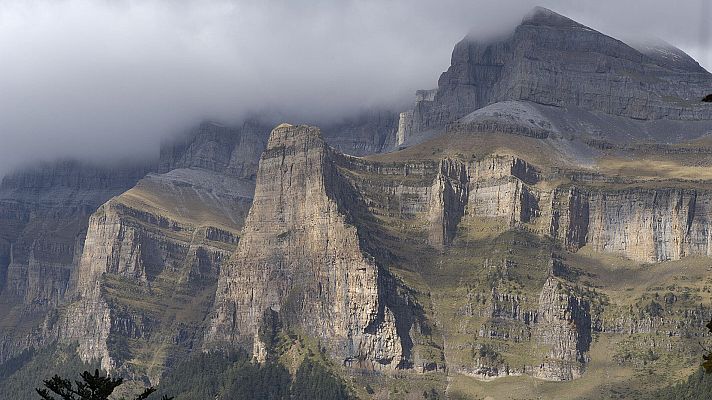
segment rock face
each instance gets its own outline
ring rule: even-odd
[[[441,75],[435,92],[418,92],[411,120],[409,114],[405,113],[404,131],[412,134],[445,125],[493,103],[511,100],[521,100],[543,105],[578,109],[641,120],[660,120],[709,121],[712,117],[712,109],[701,102],[712,84],[712,76],[677,48],[674,52],[678,57],[662,57],[672,52],[659,47],[646,47],[645,54],[619,41],[546,9],[536,7],[512,33],[497,40],[484,42],[468,36],[455,46],[450,68]]]
[[[240,228],[250,204],[253,188],[251,182],[199,169],[178,169],[162,175],[150,174],[130,190],[104,204],[91,217],[78,274],[76,299],[59,316],[54,331],[60,340],[79,343],[78,352],[85,361],[101,361],[103,368],[147,376],[153,383],[158,381],[165,366],[201,342],[202,322],[213,295],[221,262],[229,257],[238,241]]]
[[[604,191],[581,188],[572,188],[554,191],[555,202],[560,202],[560,208],[554,212],[551,230],[553,236],[558,237],[570,248],[574,250],[589,244],[595,251],[619,253],[636,261],[655,262],[680,259],[690,255],[710,256],[710,193],[704,190],[669,188],[635,188]]]
[[[550,351],[537,370],[535,369],[534,376],[550,380],[570,380],[580,377],[583,372],[583,366],[589,360],[587,355],[592,339],[591,313],[589,301],[552,276],[546,280],[539,299],[539,306],[537,314],[537,324],[534,335],[537,343],[550,346]]]
[[[447,159],[441,161],[432,187],[429,191],[420,190],[420,195],[431,198],[430,236],[432,243],[447,244],[453,237],[460,220],[475,217],[502,218],[512,227],[523,227],[549,234],[574,252],[585,245],[601,253],[617,253],[639,262],[656,262],[679,259],[693,255],[710,256],[709,216],[710,212],[710,195],[707,190],[657,187],[645,187],[621,189],[613,184],[606,188],[582,184],[561,185],[550,191],[542,188],[539,170],[517,157],[494,156],[470,163]]]
[[[358,156],[388,151],[394,148],[396,141],[396,133],[399,128],[399,114],[392,111],[375,109],[361,112],[355,116],[346,118],[341,121],[325,125],[322,130],[323,137],[330,146],[343,153]]]
[[[456,160],[442,159],[439,164],[437,177],[431,190],[430,221],[429,239],[431,244],[438,246],[443,246],[449,244],[455,236],[458,223],[464,214],[468,196],[468,178],[465,164]]]
[[[479,345],[476,351],[476,362],[474,368],[461,366],[456,369],[464,373],[487,380],[499,377],[528,374],[544,380],[559,381],[573,380],[581,376],[585,370],[593,333],[590,298],[584,294],[579,292],[562,279],[550,274],[540,291],[537,301],[533,302],[524,295],[498,291],[497,287],[492,288],[491,293],[470,293],[465,308],[459,313],[463,318],[474,317],[482,321],[477,336],[488,341]],[[531,349],[541,349],[541,355],[530,359],[530,364],[514,364],[505,360],[493,344],[499,342],[525,343]],[[509,268],[517,268],[510,262]]]
[[[153,167],[149,165],[126,167],[102,167],[70,161],[64,161],[25,169],[4,177],[0,186],[0,299],[2,338],[0,361],[20,351],[38,339],[30,339],[28,327],[37,326],[46,315],[63,302],[74,290],[78,263],[82,252],[89,216],[105,201],[131,187]]]
[[[262,123],[256,120],[248,120],[239,127],[229,127],[211,122],[204,122],[184,137],[164,144],[161,148],[160,165],[160,172],[165,173],[175,169],[184,168],[200,168],[239,178],[254,178],[260,154],[264,150],[269,129]]]
[[[78,343],[78,352],[84,361],[99,361],[105,369],[158,382],[165,367],[170,366],[202,341],[202,323],[214,295],[220,263],[231,255],[239,239],[239,232],[251,202],[258,156],[265,147],[266,129],[251,121],[236,129],[205,122],[184,138],[163,145],[159,165],[160,174],[150,174],[136,184],[148,171],[144,171],[118,188],[103,192],[96,202],[83,206],[84,228],[74,255],[71,285],[62,285],[65,304],[59,312],[53,312],[40,328],[21,347],[39,347],[55,340]],[[85,191],[94,187],[93,180],[81,178],[65,179]],[[106,177],[99,175],[94,179],[102,184]],[[34,181],[29,187],[39,186]]]
[[[397,317],[386,303],[385,283],[388,275],[361,249],[358,229],[349,223],[354,216],[357,198],[337,170],[332,152],[321,137],[318,128],[283,124],[272,131],[267,148],[260,161],[254,201],[247,218],[240,243],[229,264],[221,270],[213,317],[206,339],[208,346],[232,347],[240,345],[250,348],[259,341],[258,332],[263,314],[270,309],[279,312],[282,319],[320,339],[331,352],[347,364],[357,363],[369,368],[396,368],[404,362],[407,355],[404,345],[409,339],[399,333]]]
[[[468,214],[477,216],[494,217],[505,217],[511,225],[523,222],[529,222],[538,215],[537,195],[530,185],[536,183],[538,179],[538,172],[523,160],[512,157],[493,157],[474,163],[471,169],[475,185],[471,190],[468,199]]]

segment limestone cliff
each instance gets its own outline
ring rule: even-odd
[[[346,364],[370,368],[395,368],[407,362],[408,349],[404,348],[409,341],[398,327],[398,317],[388,305],[384,286],[389,278],[386,272],[361,249],[358,229],[351,223],[358,199],[337,171],[332,151],[323,140],[317,127],[282,125],[272,130],[267,148],[260,161],[253,204],[246,221],[237,250],[228,265],[221,269],[213,317],[205,339],[209,346],[243,346],[250,348],[259,342],[258,331],[263,313],[269,309],[278,311],[281,318],[295,329],[302,329],[312,336],[318,338],[331,353]]]
[[[165,173],[175,169],[184,168],[200,168],[240,178],[249,178],[254,177],[259,157],[265,147],[265,143],[269,129],[262,123],[257,120],[248,119],[240,127],[231,127],[212,122],[204,122],[194,129],[183,136],[164,143],[161,148],[160,155],[160,167],[159,171]]]
[[[532,189],[532,185],[538,181],[538,171],[523,160],[513,157],[489,157],[475,163],[472,168],[473,182],[467,204],[468,214],[475,216],[494,217],[503,217],[512,225],[523,222],[529,222],[538,216],[538,201],[536,191]]]
[[[431,192],[430,223],[429,241],[436,246],[441,246],[449,244],[456,234],[458,223],[464,214],[468,196],[468,178],[465,164],[456,160],[444,159],[439,163],[438,172]]]
[[[77,268],[82,251],[89,217],[103,202],[131,187],[153,167],[149,163],[132,166],[102,166],[70,161],[65,161],[29,167],[5,176],[0,184],[0,310],[0,362],[28,347],[35,346],[44,339],[31,332],[41,325],[43,319],[72,294],[75,285]]]
[[[608,190],[579,188],[557,190],[553,197],[563,200],[564,205],[556,211],[552,221],[552,235],[559,238],[570,248],[574,250],[587,244],[596,251],[620,253],[636,261],[653,262],[676,260],[692,255],[710,255],[710,194],[706,189],[660,188],[633,188]]]
[[[584,370],[584,364],[589,360],[587,355],[592,339],[592,333],[590,304],[589,300],[577,293],[561,281],[553,277],[549,277],[544,284],[539,300],[539,306],[537,312],[537,324],[534,336],[537,344],[547,346],[551,348],[543,361],[534,372],[534,376],[550,380],[570,380],[580,377]]]
[[[59,316],[51,331],[60,341],[79,342],[78,351],[83,360],[100,362],[104,368],[147,378],[152,382],[158,382],[165,367],[169,366],[201,341],[202,322],[213,296],[220,264],[230,256],[238,240],[238,233],[250,202],[253,189],[251,182],[203,170],[178,169],[165,174],[148,176],[135,187],[103,205],[91,218],[79,267],[76,297]]]

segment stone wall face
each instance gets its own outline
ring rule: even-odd
[[[571,189],[566,193],[558,194],[554,197],[566,197],[565,203],[569,206],[558,210],[551,227],[553,235],[559,237],[573,250],[588,244],[596,251],[622,254],[634,260],[644,262],[656,262],[680,259],[692,255],[709,256],[710,238],[709,233],[710,195],[707,191],[687,189],[644,189],[604,190]]]
[[[345,362],[372,363],[372,368],[394,368],[401,363],[403,355],[402,338],[397,337],[394,314],[384,303],[383,274],[378,266],[362,253],[356,228],[347,222],[349,202],[348,192],[331,159],[331,153],[316,128],[284,125],[273,130],[260,164],[254,200],[237,250],[228,265],[222,269],[218,286],[215,310],[205,342],[213,346],[250,346],[256,340],[263,313],[267,310],[289,310],[284,317],[297,319],[293,323],[327,343],[330,350]]]

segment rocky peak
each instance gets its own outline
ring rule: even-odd
[[[349,209],[359,196],[349,191],[349,185],[338,172],[331,149],[325,143],[318,128],[302,125],[281,124],[272,131],[266,149],[260,160],[253,204],[248,215],[237,249],[227,266],[221,268],[213,315],[205,340],[208,347],[242,347],[253,350],[256,355],[264,345],[257,334],[266,310],[275,310],[286,324],[320,338],[331,355],[348,365],[354,363],[367,368],[395,368],[403,362],[409,347],[408,326],[403,331],[398,326],[399,317],[391,310],[386,299],[388,280],[387,273],[362,249],[358,229],[348,222]]]
[[[302,145],[309,146],[304,148],[319,147],[324,147],[326,144],[323,139],[319,128],[305,125],[300,125],[296,126],[286,123],[281,123],[270,134],[267,145],[267,150],[273,150],[284,147],[288,148]]]
[[[439,129],[479,109],[497,103],[512,101],[524,101],[565,110],[573,109],[642,121],[708,121],[712,119],[712,109],[701,102],[712,84],[712,75],[701,68],[696,68],[681,50],[669,47],[661,53],[660,47],[649,56],[620,41],[544,8],[536,8],[508,35],[486,40],[468,35],[454,47],[450,68],[439,77],[437,90],[430,96],[417,95],[414,108],[403,114],[397,143],[409,142],[407,136]],[[681,127],[678,132],[669,132],[668,137],[690,136],[689,129]]]
[[[641,40],[632,42],[630,45],[655,62],[664,67],[672,68],[694,73],[703,73],[707,72],[700,64],[689,55],[680,49],[661,39],[656,38],[654,39],[646,38]]]
[[[522,25],[545,26],[561,28],[580,28],[591,29],[571,19],[544,7],[536,6],[523,18]]]

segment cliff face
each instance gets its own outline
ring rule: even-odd
[[[584,364],[589,361],[587,353],[592,341],[592,328],[590,306],[589,300],[577,293],[561,281],[553,277],[549,277],[545,283],[540,296],[537,317],[537,325],[534,335],[536,343],[550,347],[549,352],[538,368],[534,372],[534,376],[551,380],[571,380],[579,377],[583,374]]]
[[[147,176],[135,187],[103,205],[91,218],[79,267],[76,299],[60,314],[51,332],[60,340],[79,343],[78,351],[83,360],[101,362],[104,368],[147,377],[153,382],[158,382],[164,369],[200,343],[202,323],[213,296],[220,264],[230,256],[239,238],[238,233],[250,203],[253,189],[251,182],[228,177],[203,170],[179,169],[166,174]]]
[[[475,184],[470,193],[468,200],[468,214],[475,216],[494,217],[504,217],[512,225],[533,220],[538,214],[538,201],[536,191],[531,188],[530,184],[536,183],[538,179],[536,170],[521,159],[509,157],[493,157],[474,163],[471,169]]]
[[[161,149],[159,171],[164,173],[178,168],[200,168],[240,178],[253,178],[260,155],[265,147],[265,143],[269,129],[263,124],[254,120],[248,120],[239,127],[230,127],[206,121],[182,138],[164,143]]]
[[[370,110],[361,112],[354,116],[346,118],[341,121],[323,125],[322,134],[327,143],[335,149],[343,153],[358,156],[388,151],[393,149],[396,144],[396,134],[398,130],[399,114],[389,110]]]
[[[560,238],[573,250],[588,244],[596,251],[620,253],[634,260],[644,262],[657,262],[671,260],[677,260],[690,255],[710,255],[709,217],[710,213],[710,194],[705,190],[671,188],[602,190],[578,189],[574,188],[555,192],[554,197],[563,199],[568,205],[556,211],[552,225],[552,235]]]
[[[430,226],[429,233],[429,242],[436,246],[443,246],[449,244],[453,239],[457,231],[457,225],[464,214],[468,196],[468,178],[465,164],[456,160],[444,159],[439,162],[437,175],[431,191],[431,199],[429,222]]]
[[[247,346],[259,345],[258,331],[264,312],[270,309],[279,312],[281,318],[322,341],[332,354],[348,364],[356,363],[371,368],[394,368],[405,362],[407,338],[397,329],[398,318],[387,304],[384,286],[388,276],[361,248],[357,227],[350,224],[357,199],[336,169],[331,151],[321,137],[318,128],[283,124],[273,130],[267,148],[260,161],[254,201],[247,218],[240,243],[229,264],[221,270],[213,317],[206,339],[208,346]]]
[[[434,179],[432,188],[412,189],[408,191],[431,201],[429,220],[431,243],[447,244],[452,240],[460,220],[468,221],[475,217],[500,218],[511,227],[518,227],[545,234],[550,234],[573,252],[586,245],[596,252],[620,254],[638,262],[659,262],[697,255],[710,256],[709,216],[711,212],[708,190],[676,187],[678,183],[672,181],[667,189],[663,183],[652,188],[644,182],[632,183],[633,187],[623,188],[614,184],[606,185],[604,177],[591,177],[593,184],[571,183],[549,189],[548,180],[542,180],[540,172],[528,163],[516,157],[492,156],[479,161],[466,163],[448,159],[442,160],[435,172],[429,172],[430,179]]]
[[[450,67],[439,79],[437,91],[418,93],[412,117],[403,114],[405,132],[415,133],[443,126],[485,106],[508,100],[521,100],[549,106],[573,108],[642,120],[665,120],[710,121],[712,110],[701,102],[712,82],[712,76],[693,61],[682,62],[661,58],[660,51],[646,50],[647,55],[619,41],[546,9],[536,8],[510,35],[486,43],[468,36],[455,46]]]
[[[68,161],[28,168],[6,176],[0,185],[0,298],[2,337],[1,361],[37,341],[29,332],[71,294],[75,286],[77,266],[82,252],[89,216],[105,201],[129,188],[150,170],[150,166],[108,168]]]

